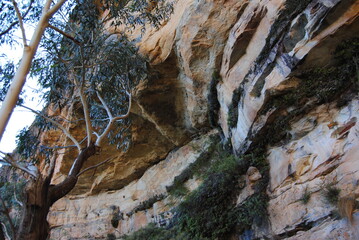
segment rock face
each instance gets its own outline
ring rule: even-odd
[[[135,231],[151,222],[164,226],[172,216],[170,210],[182,200],[171,197],[166,188],[211,145],[210,136],[214,134],[210,129],[217,126],[223,142],[230,145],[237,156],[253,152],[257,148],[265,149],[269,170],[269,179],[266,193],[269,199],[267,208],[268,217],[266,226],[253,226],[244,233],[233,233],[233,239],[359,239],[359,215],[357,203],[359,199],[359,138],[358,53],[359,19],[359,2],[354,0],[270,0],[266,1],[210,0],[177,0],[172,18],[160,29],[148,30],[139,45],[142,53],[151,59],[153,75],[136,86],[132,114],[132,145],[128,152],[123,154],[110,147],[103,149],[102,154],[91,159],[87,166],[95,164],[109,157],[115,157],[110,163],[82,176],[78,184],[68,197],[60,200],[54,205],[48,218],[51,226],[51,239],[106,239],[108,233],[117,237]],[[238,207],[255,192],[253,187],[256,182],[265,177],[254,167],[250,167],[244,177],[244,187],[236,199]],[[58,160],[57,173],[58,179],[69,169],[68,157]],[[196,189],[202,180],[191,178],[186,183],[190,190]],[[337,189],[336,202],[330,201],[327,193]],[[72,131],[81,131],[81,126],[73,126]]]
[[[160,214],[169,210],[168,204],[170,204],[171,199],[167,197],[166,186],[171,185],[175,176],[179,175],[186,167],[197,159],[201,153],[205,152],[211,144],[210,137],[214,133],[209,133],[168,154],[167,158],[154,166],[148,168],[142,177],[132,182],[120,190],[113,191],[109,191],[86,197],[81,197],[73,196],[68,198],[64,198],[58,201],[49,215],[49,220],[53,227],[51,234],[52,239],[80,239],[103,238],[109,233],[113,233],[117,235],[137,230],[152,221],[159,217]],[[121,220],[119,226],[115,229],[111,224],[111,220],[113,216],[113,206],[118,207],[121,214]],[[153,207],[149,210],[143,211],[133,211],[142,203],[154,198],[159,200],[152,203]]]

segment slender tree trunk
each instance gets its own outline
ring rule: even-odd
[[[94,144],[91,144],[90,146],[82,150],[74,162],[72,169],[64,181],[56,185],[50,185],[52,176],[52,173],[45,178],[40,174],[37,179],[27,186],[26,193],[26,197],[24,205],[23,214],[20,224],[20,228],[16,240],[47,240],[49,233],[49,225],[47,221],[47,217],[50,208],[55,202],[63,197],[71,191],[76,185],[78,178],[77,174],[79,173],[83,165],[89,157],[93,156],[96,152],[96,148]]]
[[[44,6],[42,14],[40,19],[36,27],[33,35],[29,45],[24,46],[23,55],[19,67],[16,72],[9,89],[4,100],[0,109],[0,142],[8,122],[19,98],[20,93],[24,85],[31,66],[32,62],[45,30],[48,25],[49,20],[58,9],[63,5],[66,0],[59,0],[51,9],[50,7],[53,0],[47,0]]]

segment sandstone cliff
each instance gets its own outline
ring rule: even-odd
[[[127,153],[118,152],[111,146],[104,148],[100,156],[92,158],[88,165],[96,163],[107,157],[114,156],[112,162],[82,176],[78,184],[68,197],[60,200],[54,205],[48,218],[51,226],[51,239],[108,239],[135,231],[152,222],[165,226],[175,215],[174,207],[184,200],[183,194],[171,194],[172,187],[180,181],[191,192],[202,184],[201,174],[187,174],[198,161],[204,169],[211,166],[216,145],[222,144],[244,162],[238,173],[239,190],[233,189],[235,209],[246,208],[258,194],[265,195],[265,209],[259,222],[254,215],[244,228],[236,226],[225,236],[230,239],[358,239],[359,233],[358,197],[359,193],[359,107],[358,87],[359,41],[359,2],[354,0],[250,0],[178,0],[171,20],[158,29],[148,30],[139,46],[143,54],[151,59],[153,75],[136,86],[131,116],[132,145]],[[57,162],[58,180],[69,167],[65,157]],[[253,156],[259,153],[265,158],[260,162],[242,156]],[[82,128],[74,125],[71,130],[74,134]],[[220,154],[216,161],[221,161]],[[244,215],[252,214],[244,211]]]

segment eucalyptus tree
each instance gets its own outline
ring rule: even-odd
[[[1,67],[2,97],[6,91],[13,95],[10,84],[13,74],[15,83],[18,72],[26,58],[26,48],[33,48],[31,44],[27,45],[23,22],[30,16],[36,22],[41,25],[41,37],[34,48],[41,46],[42,51],[31,56],[31,67],[27,65],[26,70],[39,79],[39,83],[47,91],[44,95],[47,105],[43,111],[36,111],[27,107],[16,97],[15,102],[24,108],[37,114],[36,121],[30,129],[24,129],[18,136],[17,155],[2,153],[1,164],[8,165],[25,173],[27,180],[21,211],[22,216],[18,224],[11,223],[11,218],[6,218],[9,222],[10,230],[5,227],[1,229],[14,239],[24,239],[39,240],[48,238],[49,229],[47,215],[51,206],[74,188],[81,174],[111,160],[107,159],[96,165],[82,169],[85,162],[92,156],[98,153],[100,149],[107,141],[126,151],[130,141],[130,137],[128,129],[132,98],[131,89],[138,81],[146,77],[147,65],[146,60],[137,54],[136,40],[129,40],[127,36],[117,29],[129,31],[134,27],[149,24],[157,26],[168,17],[172,6],[157,0],[148,2],[144,0],[122,1],[115,0],[98,2],[90,0],[72,1],[60,0],[54,4],[47,0],[40,15],[41,5],[35,0],[31,0],[21,8],[12,0],[12,5],[2,5],[17,14],[17,20],[10,18],[10,25],[2,30],[0,37],[7,36],[1,41],[6,43],[13,41],[8,35],[17,24],[23,32],[24,55],[17,71],[15,63],[7,63]],[[57,157],[70,147],[76,152],[71,168],[62,182],[51,185]],[[56,143],[60,145],[45,146],[39,139],[44,131],[58,128],[68,140]],[[70,124],[83,125],[83,138],[71,135]],[[82,110],[81,114],[77,111],[66,118],[60,113],[69,106]],[[47,169],[38,170],[39,159],[43,162],[47,162]],[[22,73],[21,78],[25,79],[27,73]],[[49,14],[50,9],[54,17],[50,19]],[[111,27],[111,34],[104,26]],[[40,22],[46,17],[44,25]],[[5,96],[3,107],[7,104]],[[1,18],[7,16],[2,12]],[[22,8],[25,12],[21,13]]]
[[[5,43],[10,44],[14,43],[14,34],[17,30],[21,31],[21,35],[23,48],[23,53],[21,61],[13,75],[11,85],[9,80],[5,81],[3,80],[1,93],[2,105],[0,109],[0,141],[13,111],[29,72],[31,65],[45,32],[49,27],[58,30],[64,34],[60,26],[55,25],[59,23],[58,19],[62,19],[67,20],[68,13],[75,5],[84,4],[88,2],[97,3],[97,7],[107,8],[107,13],[102,20],[116,26],[123,24],[134,26],[140,24],[144,25],[149,22],[158,26],[162,21],[168,17],[168,13],[172,10],[172,3],[163,4],[165,0],[86,0],[22,0],[18,2],[15,0],[3,0],[0,4],[0,18],[2,22],[0,26],[0,45]],[[29,24],[35,26],[35,28],[30,41],[28,41],[26,28]],[[13,71],[14,66],[11,64],[6,65],[5,69],[0,68],[1,72]],[[5,97],[3,91],[7,92]]]

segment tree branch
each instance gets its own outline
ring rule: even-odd
[[[125,115],[121,115],[114,118],[115,121],[126,118],[129,116],[132,104],[132,97],[130,93],[126,92],[128,94],[129,98],[129,104],[127,112]]]
[[[110,131],[116,121],[122,119],[127,118],[129,116],[132,104],[132,98],[130,93],[129,92],[125,92],[128,94],[129,98],[129,104],[127,112],[125,115],[118,116],[110,119],[110,120],[104,131],[97,139],[95,145],[101,147],[102,142],[103,140],[107,135]]]
[[[20,10],[18,8],[17,2],[14,0],[12,0],[13,5],[15,9],[16,14],[18,18],[20,27],[22,34],[24,48],[25,47],[29,46],[27,44],[27,42],[25,30],[23,23],[23,19],[21,15]]]
[[[90,170],[98,167],[116,158],[117,157],[111,157],[107,159],[106,160],[99,163],[95,165],[89,167],[83,170],[76,175],[76,177],[78,177],[84,173]]]
[[[22,207],[23,207],[23,203],[18,200],[16,194],[16,187],[14,183],[14,198],[15,202],[21,206]]]
[[[74,144],[75,144],[79,151],[81,151],[81,149],[80,145],[76,139],[59,123],[50,118],[39,112],[23,105],[18,105],[40,116],[50,122],[57,126],[58,128],[62,130],[65,135],[70,139],[71,139]]]
[[[16,239],[16,232],[15,227],[11,218],[9,214],[9,210],[6,206],[4,201],[0,195],[0,200],[3,207],[5,209],[2,211],[3,213],[6,217],[7,218],[10,225],[10,226],[14,239]]]
[[[0,151],[4,156],[2,160],[8,164],[27,173],[35,178],[39,177],[38,176],[37,167],[35,172],[35,170],[33,170],[33,171],[27,167],[21,166],[10,154]]]
[[[96,154],[96,147],[92,142],[91,145],[81,150],[80,154],[77,157],[73,163],[68,175],[61,183],[54,185],[50,186],[49,191],[49,195],[48,193],[50,205],[56,201],[64,196],[72,190],[76,184],[78,179],[77,175],[80,171],[83,165],[87,160],[87,159]]]
[[[89,109],[86,97],[85,98],[84,87],[85,81],[86,75],[85,77],[86,72],[84,59],[83,54],[83,48],[81,45],[80,50],[81,57],[83,68],[82,66],[81,76],[82,80],[80,84],[80,96],[81,102],[83,106],[84,115],[85,119],[87,136],[88,140],[87,142],[87,146],[91,146],[90,145],[92,141],[92,127],[91,122]]]
[[[47,15],[50,15],[48,12],[51,6],[52,0],[46,0],[46,4],[45,2],[42,12],[42,16],[46,17],[48,19],[51,17]]]
[[[58,11],[61,7],[67,0],[59,0],[52,8],[49,8],[48,12],[47,10],[47,14],[49,17],[53,15],[56,11]]]
[[[42,37],[52,15],[56,12],[53,11],[57,9],[67,0],[60,0],[52,9],[52,11],[48,11],[50,8],[52,0],[47,0],[44,5],[42,13],[37,25],[36,26],[32,37],[30,41],[29,46],[24,47],[23,55],[21,59],[20,63],[10,86],[7,92],[6,96],[0,109],[0,141],[2,140],[3,134],[14,109],[17,103],[19,96],[24,85],[32,63],[33,59],[38,48]]]
[[[82,43],[74,38],[74,37],[58,28],[50,24],[49,23],[48,27],[54,30],[67,38],[73,41],[76,45],[81,46]]]
[[[63,149],[77,147],[76,145],[61,146],[54,146],[50,147],[41,145],[40,148],[47,149]]]
[[[19,21],[14,21],[16,22],[11,23],[7,29],[0,33],[0,37],[1,37],[9,32],[15,25],[19,23]],[[22,17],[22,19],[24,19],[30,11],[33,3],[34,3],[34,0],[31,0],[29,5],[27,9]]]
[[[98,91],[96,91],[97,96],[102,104],[107,113],[107,114],[110,120],[111,119],[113,118],[113,116],[109,108],[104,100]]]

